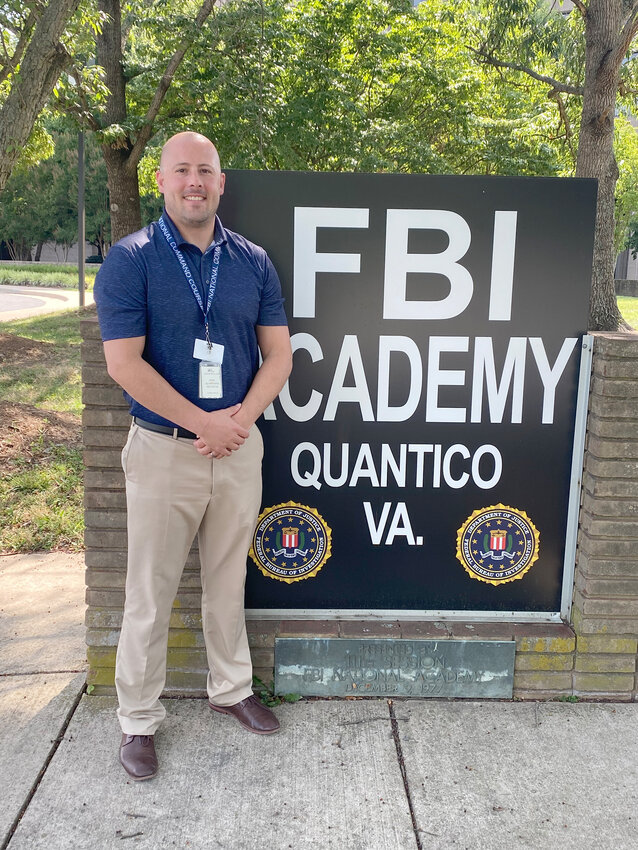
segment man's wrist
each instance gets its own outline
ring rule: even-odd
[[[255,423],[256,419],[250,416],[248,412],[242,407],[237,413],[233,414],[233,418],[239,425],[249,431]]]
[[[191,430],[198,435],[201,435],[206,428],[209,420],[209,413],[201,409],[197,409],[197,413],[193,418],[193,423],[195,427],[193,427],[189,430]]]

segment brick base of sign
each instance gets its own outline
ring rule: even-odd
[[[516,641],[514,699],[556,699],[572,697],[633,701],[637,699],[635,672],[638,640],[629,638],[577,636],[573,628],[565,624],[507,624],[413,621],[406,622],[287,620],[247,620],[247,626],[255,675],[268,686],[273,680],[275,638],[281,637],[332,638],[399,638],[411,640],[473,640]],[[166,695],[204,696],[207,666],[198,614],[192,613],[187,619],[175,609],[169,639]],[[89,648],[89,684],[94,684],[94,693],[113,693],[113,669],[118,630],[116,625],[111,631],[112,645]]]
[[[638,334],[596,334],[594,341],[594,369],[590,399],[572,624],[537,624],[338,620],[248,620],[248,631],[255,674],[267,685],[273,679],[275,637],[296,637],[512,640],[516,641],[514,699],[552,699],[571,698],[638,701],[636,666],[638,650]],[[94,694],[112,694],[116,646],[121,622],[126,568],[126,510],[120,456],[130,421],[120,390],[107,375],[96,319],[82,321],[86,545],[88,680]],[[196,551],[190,553],[172,612],[169,640],[166,696],[204,696],[207,665],[201,629],[199,567]]]

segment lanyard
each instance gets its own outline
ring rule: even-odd
[[[160,216],[158,223],[163,234],[167,242],[173,251],[191,288],[191,289],[204,317],[206,340],[209,350],[212,346],[209,335],[208,316],[215,293],[219,268],[221,248],[219,245],[215,247],[213,254],[209,284],[208,285],[208,294],[207,303],[205,308],[199,291],[186,260],[179,249],[162,216]]]

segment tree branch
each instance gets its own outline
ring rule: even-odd
[[[20,35],[17,45],[11,57],[7,57],[6,63],[0,72],[0,85],[4,82],[13,70],[14,70],[21,60],[31,35],[37,19],[35,12],[31,10]]]
[[[91,111],[86,98],[86,92],[81,83],[82,76],[81,71],[75,64],[71,69],[73,78],[75,81],[75,89],[80,105],[78,105],[67,99],[60,97],[58,101],[60,109],[81,119],[88,124],[89,129],[95,132],[102,130],[103,128]]]
[[[628,51],[632,41],[638,31],[638,2],[635,2],[632,7],[619,38],[619,42],[610,59],[610,64],[614,67],[620,67],[623,59]]]
[[[0,15],[0,23],[6,30],[10,32],[16,37],[21,30],[18,28],[3,15]]]
[[[554,90],[567,94],[572,94],[582,96],[584,91],[583,87],[570,86],[545,75],[539,74],[531,69],[524,66],[499,60],[481,50],[478,50],[468,45],[468,49],[477,56],[485,63],[497,68],[506,68],[521,72],[547,85],[551,86]]]
[[[152,101],[129,157],[128,161],[131,167],[136,167],[145,147],[153,133],[153,124],[159,112],[161,105],[176,72],[192,42],[191,38],[187,36],[182,41],[170,59],[153,97]],[[196,30],[200,29],[213,10],[217,0],[204,0],[193,25]]]
[[[62,70],[69,64],[70,57],[59,41],[69,20],[77,8],[79,0],[50,0],[37,23],[21,62],[21,73],[13,84],[7,97],[0,107],[0,192],[4,186],[19,155]]]
[[[554,89],[549,93],[548,97],[556,102],[559,110],[561,120],[565,128],[565,138],[571,154],[573,161],[576,162],[577,154],[573,142],[573,135],[568,115],[560,92]]]
[[[584,4],[581,0],[572,0],[573,4],[579,11],[584,19],[587,17],[588,11]]]

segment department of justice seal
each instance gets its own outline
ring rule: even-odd
[[[331,529],[316,509],[295,503],[293,501],[267,508],[259,516],[249,554],[261,572],[267,577],[288,583],[314,577],[323,566],[331,555]]]
[[[539,548],[539,533],[525,512],[502,504],[475,510],[458,531],[456,556],[471,577],[490,584],[497,585],[522,578],[538,558]]]

